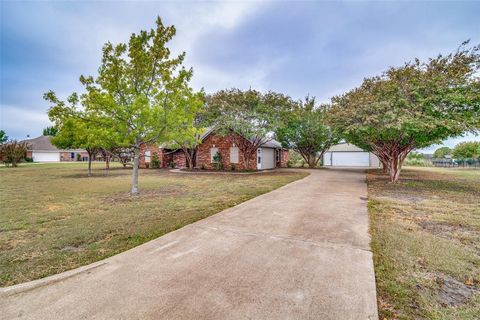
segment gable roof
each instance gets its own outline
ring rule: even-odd
[[[280,142],[277,141],[273,139],[270,139],[264,138],[265,142],[260,145],[260,147],[271,148],[283,148]],[[205,132],[201,135],[201,139],[202,141],[204,140],[211,134],[215,131],[215,128],[213,127],[208,127]]]
[[[52,136],[39,136],[39,137],[31,139],[24,140],[24,142],[27,142],[28,146],[28,150],[37,151],[56,151],[60,152],[64,150],[58,148],[51,143],[51,140]],[[85,151],[82,149],[75,149],[71,150],[69,149],[66,151]]]

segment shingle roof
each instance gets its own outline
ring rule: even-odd
[[[53,138],[50,136],[39,136],[39,137],[31,139],[23,140],[28,143],[28,149],[34,151],[62,151],[62,149],[59,149],[51,143],[50,139]],[[74,151],[85,151],[81,149],[74,149],[76,150],[71,150]]]
[[[282,147],[281,143],[273,139],[267,139],[265,138],[266,141],[261,145],[261,147],[272,148],[282,148]],[[206,129],[206,130],[201,136],[201,140],[203,140],[210,134],[214,131],[215,131],[215,129],[214,127],[210,127]]]

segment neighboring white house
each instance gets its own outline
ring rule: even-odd
[[[33,139],[25,140],[28,144],[27,158],[28,157],[32,158],[34,162],[44,162],[77,161],[79,156],[81,161],[88,159],[88,155],[85,150],[81,149],[67,150],[63,150],[59,149],[53,145],[50,140],[52,138],[48,136],[40,136]]]
[[[365,167],[369,167],[376,168],[380,167],[380,162],[378,158],[373,153],[364,151],[364,150],[352,144],[346,143],[341,143],[331,147],[328,151],[324,153],[323,160],[323,166],[334,166]]]

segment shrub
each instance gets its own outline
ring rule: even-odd
[[[222,156],[221,153],[218,152],[214,155],[213,160],[213,165],[216,170],[222,170],[224,169],[222,160]]]
[[[291,160],[288,160],[287,162],[287,166],[288,168],[292,168],[293,164]]]
[[[234,171],[236,170],[236,164],[235,163],[231,163],[230,166],[231,170]]]
[[[206,170],[206,168],[205,164],[202,163],[201,168],[201,170]]]
[[[78,161],[82,161],[82,157],[80,153],[77,153],[76,156],[76,160]]]
[[[152,156],[151,165],[152,168],[156,168],[156,169],[160,168],[160,160],[158,156],[158,153],[156,152],[154,152]]]
[[[33,158],[29,157],[25,157],[24,161],[25,159],[25,162],[29,162],[29,163],[33,162]]]
[[[430,166],[430,162],[427,160],[423,154],[414,152],[411,152],[407,157],[405,161],[405,165],[414,166],[421,166],[425,167],[426,166]]]
[[[6,166],[12,165],[12,167],[17,167],[18,163],[25,159],[25,157],[27,150],[27,142],[20,142],[13,140],[8,142],[1,145],[0,148],[0,159],[4,162]]]

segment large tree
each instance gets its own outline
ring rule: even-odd
[[[449,147],[441,147],[437,149],[436,149],[433,155],[433,158],[440,159],[446,158],[447,156],[451,155],[452,151]]]
[[[251,89],[244,91],[235,89],[222,90],[207,97],[207,121],[222,135],[229,136],[239,149],[242,158],[246,168],[250,168],[250,160],[257,151],[260,146],[273,139],[272,134],[275,129],[278,122],[278,117],[275,112],[281,108],[279,107],[289,99],[282,95],[271,92],[264,94],[258,91]]]
[[[452,152],[453,157],[456,159],[464,160],[469,159],[479,159],[480,157],[480,141],[470,141],[468,142],[462,142],[456,145]]]
[[[94,114],[88,111],[88,108],[80,108],[77,94],[72,94],[68,99],[68,106],[58,99],[53,92],[49,92],[43,97],[54,105],[48,112],[50,120],[54,122],[57,132],[55,136],[51,138],[51,142],[56,146],[62,149],[85,149],[88,154],[88,175],[91,176],[91,163],[96,154],[101,150],[115,147],[121,139],[117,132],[101,124],[101,119],[96,118]]]
[[[339,138],[326,122],[326,118],[327,110],[326,106],[317,106],[314,98],[307,97],[304,101],[288,104],[286,109],[281,112],[281,123],[275,131],[276,138],[281,142],[284,147],[294,150],[300,154],[310,168],[314,168],[322,158],[325,151],[332,145],[338,142]]]
[[[189,99],[184,99],[178,103],[183,104],[183,108],[179,108],[177,115],[179,119],[176,123],[176,129],[169,132],[168,139],[170,143],[169,147],[181,149],[185,156],[186,162],[186,166],[191,169],[195,168],[198,148],[201,141],[201,136],[205,131],[206,124],[203,118],[204,106],[204,100],[205,96],[203,91],[189,95]]]
[[[441,55],[422,63],[417,59],[400,67],[393,67],[380,76],[365,79],[361,86],[343,95],[333,98],[330,119],[333,126],[350,142],[372,151],[380,160],[389,174],[391,183],[398,181],[403,162],[410,151],[437,143],[447,138],[460,135],[466,132],[478,132],[480,125],[480,83],[478,75],[480,64],[479,46],[467,48],[465,42],[456,52],[445,56]]]
[[[97,78],[80,76],[80,80],[87,90],[86,94],[82,95],[81,102],[88,113],[93,115],[98,125],[102,126],[117,133],[120,138],[119,144],[124,147],[132,149],[134,154],[132,175],[131,194],[138,194],[138,171],[140,155],[140,149],[143,144],[149,144],[161,142],[167,136],[166,132],[175,128],[182,119],[178,115],[183,106],[182,100],[188,100],[193,93],[188,85],[193,73],[193,69],[186,69],[182,66],[185,56],[185,52],[173,58],[166,44],[175,36],[176,30],[174,26],[164,26],[160,18],[156,19],[156,28],[149,31],[142,31],[137,34],[132,34],[128,42],[115,45],[109,42],[104,45],[102,59]]]

